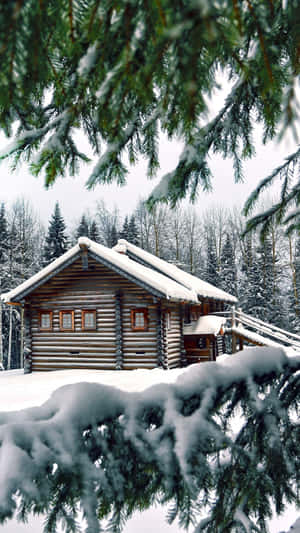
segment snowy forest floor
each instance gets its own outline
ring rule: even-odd
[[[128,392],[140,391],[159,383],[170,383],[175,382],[179,375],[185,372],[193,372],[192,366],[184,369],[160,370],[162,369],[122,371],[66,370],[49,372],[38,372],[26,375],[20,370],[6,371],[0,372],[0,411],[13,411],[43,404],[56,389],[64,385],[82,382],[90,382],[113,386]],[[157,530],[161,533],[178,533],[182,531],[177,524],[168,525],[165,520],[166,509],[155,508],[137,515],[125,526],[124,533],[134,533],[140,531],[147,533]],[[23,533],[31,531],[33,533],[41,532],[42,528],[43,517],[32,517],[28,524],[23,525],[14,520],[0,527],[1,533]],[[270,532],[275,533],[287,532],[295,522],[299,513],[293,508],[289,507],[283,515],[279,517],[274,516],[269,524]],[[218,362],[230,366],[231,356],[225,355],[218,358]],[[289,532],[297,533],[300,520],[297,520],[297,524]]]

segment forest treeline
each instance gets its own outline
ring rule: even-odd
[[[0,207],[0,265],[1,293],[6,292],[30,277],[74,245],[80,236],[86,236],[108,247],[114,246],[119,238],[123,238],[236,296],[243,311],[285,329],[300,333],[300,237],[296,234],[287,236],[280,225],[272,224],[264,242],[260,241],[258,232],[254,231],[243,236],[246,220],[237,208],[212,207],[200,212],[199,208],[181,205],[174,210],[165,205],[158,205],[150,212],[141,200],[132,213],[122,217],[117,207],[110,210],[102,200],[98,201],[92,211],[84,212],[68,227],[57,202],[46,229],[42,223],[40,215],[28,200],[19,197],[9,209],[3,202]],[[4,367],[17,367],[19,363],[19,314],[18,309],[3,305],[2,310],[2,345],[0,349],[0,359],[2,351]]]

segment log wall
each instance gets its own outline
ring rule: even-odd
[[[32,344],[32,370],[52,370],[68,368],[115,369],[117,365],[117,355],[120,363],[120,349],[122,349],[122,368],[126,369],[143,368],[153,368],[157,365],[156,306],[151,295],[131,282],[116,274],[89,257],[88,262],[88,269],[84,270],[80,258],[31,294],[26,300],[27,308],[30,304],[32,319],[31,326]],[[147,331],[131,331],[130,310],[136,307],[147,307],[149,314],[149,325]],[[97,324],[96,331],[82,331],[81,322],[81,311],[87,309],[96,310]],[[74,310],[74,331],[60,331],[59,320],[59,314],[60,310]],[[40,331],[39,324],[39,310],[46,310],[53,311],[53,331]],[[118,299],[122,301],[117,304],[122,317],[122,339],[118,338],[116,343],[116,303]]]
[[[127,291],[123,293],[122,304],[123,349],[123,369],[127,370],[135,368],[154,368],[158,366],[157,353],[156,321],[157,313],[156,306],[151,295],[145,293],[136,287],[134,291]],[[131,326],[131,309],[140,307],[148,309],[148,326],[147,331],[132,331]]]
[[[171,329],[165,329],[165,337],[166,349],[165,347],[168,368],[173,368],[181,366],[181,328],[180,324],[181,320],[179,303],[178,305],[171,305],[165,309],[170,311],[171,317],[170,321]],[[166,319],[165,321],[165,328],[166,326]]]

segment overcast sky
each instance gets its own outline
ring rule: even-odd
[[[91,173],[96,160],[88,165],[82,165],[78,176],[74,178],[59,178],[49,191],[44,188],[42,176],[35,178],[30,175],[27,166],[23,165],[14,173],[10,173],[10,163],[6,160],[0,162],[1,187],[0,192],[0,202],[4,201],[9,206],[19,196],[23,196],[33,202],[43,222],[47,225],[54,208],[55,202],[59,201],[62,213],[67,223],[79,218],[83,212],[89,209],[93,212],[97,200],[103,199],[110,209],[115,205],[119,208],[121,216],[131,213],[141,198],[147,197],[163,175],[173,169],[176,165],[183,146],[180,142],[168,142],[166,138],[162,136],[160,140],[160,169],[155,180],[147,180],[146,175],[146,161],[141,161],[135,167],[131,167],[126,186],[120,187],[115,185],[97,186],[90,192],[85,187],[85,183]],[[232,164],[230,160],[225,161],[213,154],[210,161],[213,174],[213,192],[207,193],[200,192],[196,205],[197,209],[202,210],[211,205],[242,206],[250,193],[260,180],[265,177],[278,165],[282,164],[285,157],[295,150],[295,140],[288,133],[280,144],[275,141],[264,147],[261,142],[261,131],[258,127],[255,133],[256,149],[256,156],[244,165],[245,184],[234,184]],[[223,105],[231,85],[225,78],[223,73],[218,73],[217,78],[220,88],[213,93],[207,104],[209,111],[207,119],[213,118]],[[76,139],[81,151],[91,154],[88,144],[82,133]],[[11,142],[0,133],[0,152]]]
[[[8,160],[1,161],[0,169],[1,183],[0,200],[5,202],[8,207],[17,197],[22,196],[32,201],[43,222],[47,225],[49,218],[53,211],[55,202],[59,201],[64,218],[69,223],[80,217],[83,212],[89,209],[93,212],[97,200],[103,199],[110,209],[115,205],[119,208],[121,215],[130,214],[140,199],[147,197],[163,175],[174,168],[182,148],[181,144],[177,142],[168,142],[162,137],[160,145],[160,155],[161,167],[156,180],[148,180],[146,176],[146,162],[142,161],[132,169],[128,177],[127,186],[121,187],[114,185],[97,186],[90,192],[85,187],[85,183],[94,164],[82,166],[79,175],[74,178],[59,178],[53,186],[48,190],[44,188],[42,176],[35,178],[30,175],[28,168],[25,164],[12,174]],[[204,193],[200,191],[196,207],[200,210],[211,205],[222,205],[227,206],[242,205],[249,194],[260,180],[270,173],[277,165],[281,164],[286,156],[294,150],[295,143],[285,140],[280,143],[274,142],[264,147],[259,140],[259,129],[257,135],[258,139],[256,156],[245,164],[245,179],[244,184],[234,184],[232,165],[230,160],[225,161],[217,156],[211,156],[211,167],[213,171],[213,185],[214,189],[212,193]],[[0,150],[7,144],[7,139],[0,137]]]

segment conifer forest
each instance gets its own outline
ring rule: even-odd
[[[1,203],[0,216],[0,261],[1,293],[6,292],[27,279],[73,246],[81,235],[112,248],[119,239],[125,239],[236,296],[243,311],[255,317],[292,332],[300,334],[300,239],[296,233],[287,235],[281,226],[274,221],[265,239],[261,240],[257,229],[244,234],[247,221],[237,208],[212,207],[204,211],[188,206],[182,206],[172,209],[165,205],[157,205],[150,211],[142,200],[132,213],[122,217],[117,207],[109,209],[102,200],[96,202],[93,209],[67,224],[57,201],[47,227],[42,223],[40,215],[30,201],[20,197],[10,208]],[[2,309],[4,367],[14,368],[19,366],[19,312],[4,305]],[[13,326],[9,340],[10,320]]]

